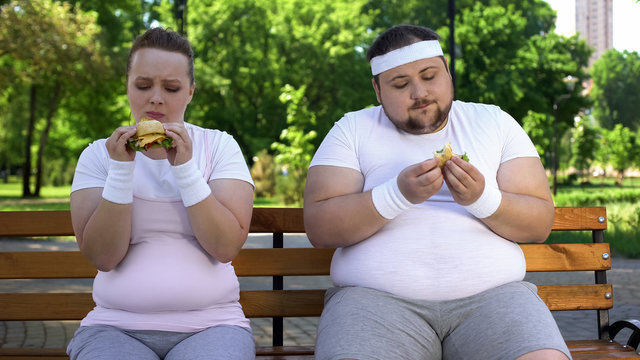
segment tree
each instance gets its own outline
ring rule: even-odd
[[[633,131],[625,127],[621,124],[616,124],[612,130],[603,129],[603,135],[599,153],[599,159],[604,164],[610,164],[618,173],[616,185],[621,186],[624,178],[624,171],[632,166],[635,162],[638,155],[638,151],[636,135]]]
[[[626,51],[622,52],[612,49],[605,52],[593,65],[592,73],[593,81],[592,97],[594,98],[594,116],[604,128],[612,129],[618,123],[635,131],[640,128],[640,114],[636,107],[640,100],[640,53]]]
[[[366,106],[376,101],[370,83],[370,71],[366,62],[363,48],[374,35],[368,31],[371,16],[361,13],[365,0],[331,2],[306,0],[227,0],[223,1],[205,1],[189,3],[188,22],[188,34],[195,47],[197,91],[188,113],[189,119],[203,125],[227,131],[234,135],[249,158],[278,139],[281,130],[286,127],[286,107],[279,99],[282,87],[286,84],[299,88],[306,86],[305,96],[310,110],[318,116],[317,132],[323,135],[347,111]]]
[[[23,84],[12,89],[28,89],[28,112],[24,151],[23,180],[23,196],[39,196],[42,179],[44,153],[54,121],[55,116],[62,100],[74,90],[87,86],[95,86],[99,84],[100,76],[94,76],[105,68],[106,60],[99,56],[99,43],[96,38],[99,29],[95,25],[95,15],[72,11],[68,3],[41,1],[30,2],[21,0],[13,2],[1,8],[0,19],[0,54],[3,62],[11,63],[13,67],[3,67],[0,79],[3,88],[9,88],[17,82]],[[39,134],[37,149],[35,174],[36,178],[34,192],[30,187],[30,176],[32,172],[32,148]],[[43,125],[38,124],[39,119],[45,120]]]
[[[572,129],[571,144],[571,156],[570,165],[576,168],[578,172],[584,176],[585,171],[587,175],[586,178],[588,179],[589,170],[592,163],[595,160],[598,149],[600,139],[598,129],[590,123],[590,119],[588,117],[582,116],[575,124],[574,128]]]
[[[462,11],[456,33],[460,44],[461,56],[457,64],[457,83],[458,87],[457,94],[460,99],[501,105],[508,110],[511,104],[518,102],[524,97],[521,75],[518,51],[527,41],[524,32],[526,20],[513,6],[506,7],[494,6],[487,7],[480,3],[476,3],[473,7]]]
[[[306,87],[304,86],[297,90],[288,84],[283,87],[280,99],[287,107],[287,120],[288,127],[281,132],[280,138],[281,142],[276,142],[271,145],[276,152],[275,161],[284,171],[286,175],[282,179],[284,188],[280,192],[284,197],[285,203],[292,203],[302,206],[307,170],[314,154],[315,147],[311,141],[317,137],[316,131],[310,129],[316,125],[316,115],[309,110],[305,96]]]
[[[587,78],[584,68],[588,62],[590,52],[585,42],[577,37],[565,38],[552,32],[532,35],[529,34],[527,17],[513,5],[487,7],[478,3],[472,8],[463,10],[456,33],[461,50],[461,57],[458,62],[457,87],[458,98],[462,100],[492,103],[500,106],[519,121],[531,110],[535,112],[552,114],[555,101],[561,95],[571,92],[571,99],[563,102],[560,115],[565,119],[560,134],[572,126],[572,117],[589,104],[581,94],[583,80]],[[569,89],[563,80],[569,77],[575,80],[573,88]]]
[[[552,127],[553,119],[549,114],[537,113],[533,111],[529,111],[525,117],[522,120],[524,130],[528,134],[535,146],[543,164],[548,167],[550,160],[550,156],[549,156],[551,141],[551,136],[549,136],[550,130]]]

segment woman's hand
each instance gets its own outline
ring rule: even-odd
[[[136,132],[136,126],[124,126],[116,129],[106,141],[106,145],[110,158],[117,161],[133,161],[135,157],[135,150],[128,146],[127,142]]]
[[[184,123],[172,123],[163,123],[167,136],[173,139],[171,148],[167,149],[167,156],[169,163],[173,166],[177,166],[185,163],[192,158],[193,145]]]

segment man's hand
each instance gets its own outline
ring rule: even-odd
[[[444,179],[455,201],[459,204],[465,206],[473,203],[481,196],[485,186],[485,179],[481,172],[471,164],[457,157],[452,157],[445,165],[443,169]]]
[[[409,166],[402,170],[398,176],[398,186],[404,197],[414,204],[422,203],[439,191],[443,183],[443,174],[438,166],[439,160],[434,158]]]

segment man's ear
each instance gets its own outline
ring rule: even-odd
[[[376,94],[377,100],[380,104],[381,103],[380,90],[375,78],[372,78],[372,83],[374,90]]]

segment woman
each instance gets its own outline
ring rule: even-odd
[[[173,31],[153,28],[135,40],[127,64],[127,93],[136,125],[117,128],[109,138],[95,141],[84,150],[77,165],[70,197],[73,227],[80,250],[99,270],[94,282],[93,297],[97,305],[82,321],[67,350],[72,359],[254,359],[255,347],[249,323],[240,307],[238,281],[230,261],[236,256],[246,240],[252,212],[253,183],[239,147],[231,136],[221,131],[204,129],[184,121],[184,113],[194,93],[193,52],[188,41]],[[160,146],[137,152],[126,143],[136,132],[137,123],[145,117],[160,121],[173,144],[167,149]]]

